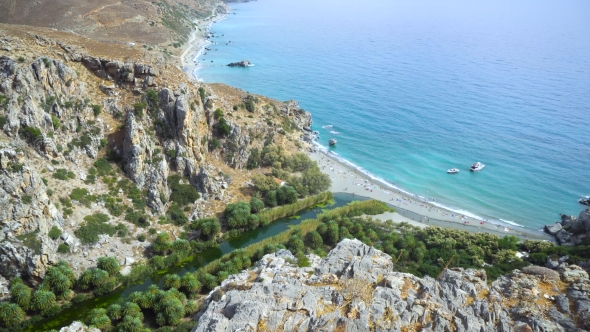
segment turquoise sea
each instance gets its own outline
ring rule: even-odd
[[[375,176],[393,183],[403,190],[430,198],[465,214],[516,223],[532,229],[540,229],[544,224],[558,221],[560,213],[577,214],[583,209],[576,199],[590,194],[590,2],[586,0],[497,0],[491,1],[439,0],[323,0],[259,0],[255,2],[232,4],[234,11],[211,28],[215,35],[211,49],[197,58],[204,66],[195,73],[204,82],[220,82],[281,100],[295,99],[314,116],[314,129],[321,132],[320,143],[326,146],[330,137],[339,139],[334,152]],[[249,59],[256,66],[245,68],[230,68],[225,64]],[[487,165],[480,173],[469,173],[469,166],[478,160]],[[447,175],[446,170],[453,167],[461,169],[459,174]]]

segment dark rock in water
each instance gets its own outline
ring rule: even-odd
[[[578,245],[590,237],[590,209],[588,208],[579,214],[578,218],[571,216],[561,215],[561,222],[551,225],[545,225],[544,231],[554,236],[559,244],[565,246],[571,246]]]
[[[231,63],[226,66],[235,67],[246,67],[251,66],[251,62],[248,60],[242,60],[242,61]]]

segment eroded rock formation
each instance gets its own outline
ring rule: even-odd
[[[230,277],[207,297],[206,307],[198,316],[198,324],[194,331],[334,331],[411,331],[583,331],[590,328],[590,301],[587,295],[590,285],[587,273],[573,264],[559,272],[541,267],[517,270],[488,285],[485,271],[472,269],[447,269],[437,278],[427,277],[419,278],[409,274],[392,271],[393,263],[391,257],[356,240],[344,240],[323,259],[310,255],[312,267],[299,269],[295,264],[296,258],[285,250],[264,257],[255,268]]]

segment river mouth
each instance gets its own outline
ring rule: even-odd
[[[26,331],[44,331],[59,328],[70,324],[75,321],[85,321],[89,311],[95,308],[105,308],[114,303],[123,301],[133,292],[146,290],[150,286],[155,284],[162,288],[164,274],[177,274],[181,276],[189,272],[193,272],[228,253],[236,249],[243,248],[288,230],[290,226],[299,225],[303,220],[316,218],[316,216],[324,211],[343,206],[353,201],[367,200],[363,197],[357,197],[344,193],[335,193],[334,198],[334,204],[324,208],[314,207],[297,212],[297,218],[291,217],[280,218],[261,228],[244,232],[238,237],[224,241],[217,246],[206,250],[194,256],[191,260],[164,271],[159,271],[141,283],[119,288],[108,294],[90,299],[76,304],[72,303],[71,307],[63,310],[56,316],[42,320],[30,326]]]

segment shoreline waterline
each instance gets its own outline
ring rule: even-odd
[[[484,219],[471,213],[460,213],[439,203],[431,201],[424,197],[410,193],[385,180],[373,175],[320,145],[316,152],[307,153],[311,159],[317,161],[322,172],[329,175],[332,180],[332,185],[330,189],[333,193],[343,193],[358,197],[362,197],[380,200],[398,210],[398,214],[408,220],[396,220],[390,215],[379,219],[392,219],[397,222],[406,221],[418,227],[435,226],[464,230],[472,232],[487,232],[500,236],[513,235],[523,239],[531,239],[553,241],[551,237],[542,231],[537,231],[521,226],[516,226],[497,220]]]
[[[400,203],[396,208],[400,208],[405,202],[419,202],[418,206],[423,205],[427,205],[431,208],[441,212],[441,218],[447,222],[451,222],[457,225],[475,227],[483,231],[498,232],[505,235],[511,235],[526,234],[526,237],[553,240],[541,230],[526,227],[516,222],[502,219],[487,215],[482,215],[463,208],[449,206],[445,204],[411,192],[397,186],[393,183],[371,173],[361,166],[357,165],[334,152],[330,152],[329,148],[318,143],[314,142],[320,151],[350,169],[363,174],[369,181],[377,183],[381,186],[407,199]],[[204,81],[197,76],[199,69],[203,68],[203,64],[197,61],[197,58],[201,56],[207,46],[214,44],[211,40],[205,37],[210,34],[213,24],[225,19],[234,10],[230,8],[230,10],[227,14],[211,16],[200,24],[205,29],[200,32],[201,38],[194,41],[195,45],[192,50],[188,55],[188,67],[185,73],[190,77],[198,81]],[[331,192],[345,192],[347,191],[337,190],[331,188]],[[392,202],[383,199],[391,198],[391,196],[380,199],[388,203]],[[426,215],[425,218],[431,218]]]

